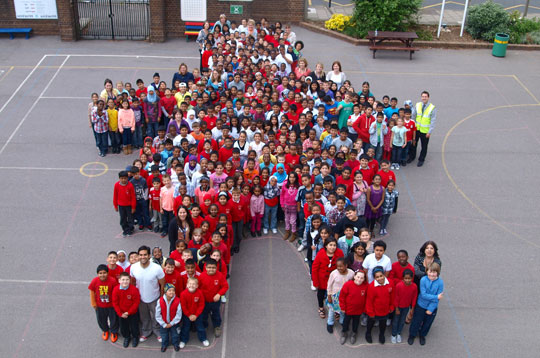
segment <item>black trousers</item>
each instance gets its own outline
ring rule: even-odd
[[[421,162],[425,161],[425,157],[426,157],[428,149],[429,138],[426,137],[426,133],[422,133],[418,131],[417,132],[417,138],[420,142],[422,148],[421,149],[419,157],[418,156],[418,161]],[[418,141],[417,142],[417,147],[418,145]]]
[[[124,233],[126,234],[131,233],[134,231],[132,210],[131,206],[119,206],[118,209],[120,217],[120,224]]]
[[[368,319],[366,332],[366,336],[371,336],[371,332],[374,325],[375,325],[375,321],[379,321],[379,337],[384,337],[386,328],[386,321],[388,317],[386,314],[385,316],[381,316],[369,317]]]
[[[96,316],[98,325],[103,332],[109,332],[116,334],[118,333],[119,326],[119,322],[118,317],[113,307],[103,308],[97,306],[96,312]]]
[[[317,297],[319,308],[323,308],[324,306],[324,299],[325,299],[327,294],[327,290],[323,289],[317,289]]]
[[[139,325],[139,314],[138,312],[132,315],[131,315],[126,318],[119,317],[120,332],[124,338],[130,338],[136,340],[138,340],[140,336]]]
[[[243,220],[241,220],[237,222],[232,221],[233,233],[233,243],[232,248],[235,249],[239,250],[240,248],[240,243],[242,239],[243,231]]]
[[[349,328],[349,325],[352,321],[352,332],[357,333],[360,321],[360,319],[361,315],[351,315],[345,314],[345,315],[342,327],[342,332],[348,332]]]

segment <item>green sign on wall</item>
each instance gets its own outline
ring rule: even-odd
[[[230,14],[237,15],[243,14],[243,5],[230,5]]]

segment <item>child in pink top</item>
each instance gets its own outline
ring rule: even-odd
[[[135,120],[134,111],[130,107],[128,101],[122,101],[122,107],[118,113],[118,125],[119,131],[122,136],[122,142],[124,146],[124,154],[131,154],[132,138],[133,134],[135,130]]]
[[[297,196],[299,185],[298,176],[295,172],[291,172],[282,188],[280,199],[280,203],[285,215],[285,234],[283,238],[285,240],[289,239],[292,243],[296,238],[296,228],[297,206],[296,196]]]
[[[261,236],[261,227],[262,219],[264,214],[264,210],[265,204],[261,186],[257,185],[253,188],[253,195],[251,195],[250,202],[251,226],[251,234],[253,238],[256,235]]]
[[[164,174],[162,177],[163,186],[160,192],[160,203],[162,219],[162,230],[161,237],[167,236],[168,232],[169,223],[174,219],[174,215],[173,211],[174,207],[174,192],[175,188],[172,186],[172,182],[170,177],[168,174]]]

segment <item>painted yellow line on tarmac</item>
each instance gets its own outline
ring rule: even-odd
[[[428,5],[421,8],[421,9],[425,9],[435,7],[442,6],[442,2],[439,3],[430,5]],[[465,5],[466,4],[453,1],[447,1],[446,4],[454,4],[458,5],[465,6]]]
[[[346,7],[354,6],[354,4],[352,3],[346,4],[342,4],[338,2],[336,2],[332,0],[332,2],[331,0],[332,6],[337,5],[337,6]],[[331,1],[328,0],[322,0],[328,3]]]
[[[81,175],[92,178],[92,177],[96,177],[106,174],[109,169],[108,165],[102,162],[87,162],[80,167],[79,171]],[[102,172],[101,172],[94,174],[89,174],[85,172],[86,168],[91,165],[101,165],[103,168]]]
[[[520,5],[509,6],[511,7],[504,8],[504,10],[508,10],[515,9],[520,7],[524,7],[526,5],[522,4],[518,4]],[[540,7],[536,7],[536,6],[529,5],[529,8],[531,8],[540,10]]]
[[[7,72],[5,72],[5,74],[0,78],[0,82],[5,79],[10,72],[14,69],[14,66],[11,66]]]
[[[452,184],[461,196],[481,214],[494,224],[507,233],[520,240],[538,248],[540,248],[539,244],[530,240],[510,229],[499,221],[497,220],[481,208],[462,190],[451,175],[446,163],[446,147],[449,138],[456,128],[468,120],[484,113],[500,109],[522,107],[535,107],[540,106],[540,103],[536,104],[525,104],[503,105],[482,110],[468,116],[456,123],[446,134],[442,144],[442,150],[441,154],[442,158],[442,163],[445,173]]]
[[[523,83],[516,75],[511,76],[516,80],[527,93],[533,98],[536,103],[540,104],[540,102],[534,95]]]

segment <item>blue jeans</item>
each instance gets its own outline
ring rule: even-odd
[[[403,148],[400,146],[398,146],[392,145],[392,158],[391,156],[392,161],[390,162],[399,164],[403,161],[401,160],[402,156]]]
[[[143,145],[142,131],[142,127],[140,127],[136,126],[133,135],[133,145],[137,147],[142,147]]]
[[[121,144],[121,137],[119,132],[117,132],[109,131],[109,134],[111,143],[111,147],[114,149],[119,149]]]
[[[148,201],[144,200],[137,200],[135,215],[135,219],[136,219],[139,225],[142,225],[146,227],[150,226],[150,221],[148,209]]]
[[[269,206],[265,204],[265,210],[263,220],[263,228],[267,230],[269,229],[276,229],[277,227],[277,211],[278,205],[273,206]],[[269,226],[268,222],[270,218],[270,228]]]
[[[382,230],[386,229],[388,223],[390,218],[391,214],[383,214],[381,217],[380,225],[380,229]]]
[[[174,219],[174,215],[173,211],[171,211],[163,210],[162,219],[162,233],[168,233],[170,221]],[[175,249],[171,250],[172,251]]]
[[[415,337],[419,335],[423,337],[427,336],[428,333],[437,313],[437,309],[433,311],[431,315],[426,314],[427,310],[423,308],[418,305],[416,306],[410,326],[409,333],[409,337]]]
[[[148,123],[147,124],[147,131],[146,129],[147,136],[151,137],[153,139],[157,136],[158,122],[150,122]]]
[[[372,147],[375,151],[375,159],[380,163],[382,159],[383,152],[383,148],[382,144],[378,144],[377,146],[371,145],[371,149]]]
[[[330,325],[334,325],[335,319],[334,309],[333,309],[332,305],[328,305],[328,313],[327,324]],[[342,326],[343,325],[345,314],[341,313],[339,318],[339,322]]]
[[[205,307],[202,316],[203,325],[206,329],[208,326],[208,317],[210,316],[214,328],[222,326],[221,325],[222,321],[220,313],[220,307],[221,301],[217,301],[219,302],[207,302],[205,303]]]
[[[97,139],[97,145],[99,149],[100,153],[106,155],[108,150],[108,132],[103,132],[105,133],[96,133]]]
[[[169,328],[164,328],[160,326],[160,334],[162,338],[162,341],[161,346],[164,347],[168,347],[169,345],[169,333],[172,339],[172,345],[176,347],[177,346],[179,345],[180,341],[180,335],[179,337],[178,330],[179,324],[177,324]]]
[[[131,128],[124,128],[123,130],[122,137],[122,141],[123,145],[131,145],[132,143],[132,135]]]
[[[408,141],[406,147],[402,150],[401,161],[402,162],[406,162],[408,160],[409,154],[409,150],[412,145],[412,141]]]
[[[197,332],[198,339],[202,342],[207,340],[206,331],[203,325],[202,318],[202,314],[193,322],[189,320],[188,316],[183,315],[181,322],[182,322],[180,337],[181,342],[187,343],[189,340],[191,325],[195,325]]]
[[[402,330],[404,326],[407,315],[410,309],[409,307],[404,307],[406,308],[399,308],[400,312],[400,314],[395,313],[392,323],[392,336],[401,335]]]

